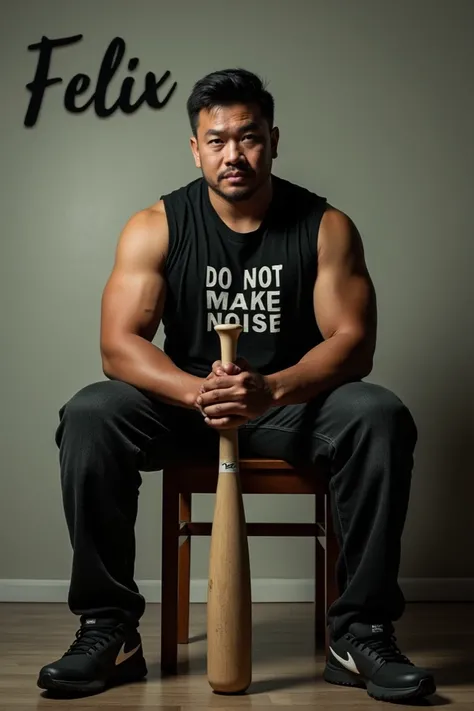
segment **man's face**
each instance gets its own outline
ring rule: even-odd
[[[197,167],[201,169],[204,179],[214,191],[230,202],[235,202],[249,199],[268,179],[271,173],[272,160],[277,157],[278,128],[271,129],[257,106],[236,104],[229,106],[217,107],[209,111],[205,110],[200,111],[197,139],[193,136],[191,140],[191,146]]]

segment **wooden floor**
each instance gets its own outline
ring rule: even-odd
[[[206,681],[205,605],[193,605],[191,611],[192,644],[180,648],[180,667],[178,676],[162,678],[159,665],[159,605],[149,605],[142,622],[141,629],[149,673],[147,681],[110,690],[99,695],[66,701],[47,698],[47,694],[36,687],[37,669],[61,655],[73,638],[77,623],[64,604],[0,604],[0,711],[13,711],[37,709],[57,709],[61,711],[111,708],[130,711],[152,708],[156,711],[193,711],[255,707],[259,711],[283,711],[297,707],[335,711],[390,709],[393,705],[371,700],[364,690],[342,688],[326,684],[321,677],[324,662],[321,655],[314,657],[312,633],[312,606],[308,604],[254,604],[253,683],[244,696],[225,697],[214,694]],[[411,604],[397,627],[398,638],[403,651],[416,663],[434,670],[438,687],[438,694],[421,704],[425,706],[446,706],[464,711],[474,711],[474,604]]]

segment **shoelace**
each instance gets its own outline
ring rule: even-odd
[[[76,638],[64,656],[69,656],[77,654],[89,654],[100,645],[104,646],[113,638],[118,637],[119,629],[116,627],[93,627],[89,628],[82,626],[76,633]]]
[[[394,635],[362,640],[351,640],[354,642],[361,648],[369,648],[371,651],[371,656],[376,656],[380,657],[386,662],[392,662],[405,664],[413,666],[413,663],[401,652],[396,643],[396,639]]]

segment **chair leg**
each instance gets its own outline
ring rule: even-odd
[[[325,613],[326,605],[326,593],[325,586],[326,582],[325,565],[325,556],[324,545],[321,539],[320,533],[317,529],[315,539],[315,609],[314,613],[315,617],[315,651],[321,650],[325,648],[326,623],[326,617]],[[324,525],[325,520],[324,497],[320,496],[315,496],[315,523]]]
[[[161,669],[168,674],[175,674],[177,670],[178,594],[178,559],[179,537],[179,494],[174,476],[168,475],[163,470],[162,487],[162,592],[161,615]]]
[[[330,494],[325,494],[325,528],[326,534],[325,557],[325,588],[326,592],[325,599],[325,613],[326,617],[329,609],[338,596],[336,576],[336,565],[339,551],[338,544],[334,528],[330,503]],[[326,625],[325,644],[326,659],[329,659],[329,629]]]
[[[187,644],[189,640],[190,587],[191,547],[191,537],[189,534],[179,546],[178,604],[178,644]],[[180,523],[191,522],[192,498],[192,493],[180,494]]]

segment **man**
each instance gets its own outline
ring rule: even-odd
[[[64,507],[74,553],[69,599],[70,610],[81,618],[77,638],[63,657],[40,670],[38,685],[43,688],[82,693],[145,677],[147,671],[138,630],[145,603],[134,582],[135,524],[141,471],[155,471],[181,450],[180,434],[186,430],[187,446],[216,456],[219,428],[238,428],[242,456],[280,457],[292,461],[327,462],[335,525],[341,549],[337,572],[340,596],[328,613],[332,649],[323,677],[330,683],[365,687],[370,695],[386,701],[426,696],[436,689],[431,674],[412,665],[396,646],[393,624],[402,614],[405,601],[397,583],[401,537],[406,515],[417,430],[407,407],[389,390],[361,380],[371,372],[376,339],[376,303],[360,237],[351,219],[319,196],[271,173],[279,142],[272,97],[256,76],[244,70],[225,70],[205,76],[194,87],[187,104],[192,131],[191,150],[202,177],[162,197],[158,203],[132,216],[120,236],[114,266],[102,297],[100,352],[107,380],[84,387],[61,408],[56,440],[59,448]],[[216,323],[239,321],[242,325],[237,364],[220,363]],[[163,351],[151,343],[161,321],[167,337]]]

